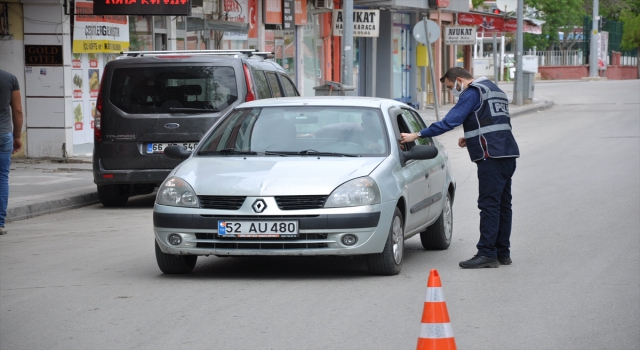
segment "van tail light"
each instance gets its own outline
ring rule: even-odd
[[[251,78],[250,69],[247,64],[243,64],[246,85],[247,89],[247,93],[245,101],[247,102],[252,101],[257,99],[257,95],[256,94],[254,85],[252,82]]]
[[[96,110],[94,118],[94,142],[98,142],[102,141],[101,128],[101,117],[103,109],[103,90],[104,82],[107,76],[107,67],[105,67],[102,78],[100,84],[99,90],[96,102]]]

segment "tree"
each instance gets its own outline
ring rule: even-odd
[[[557,47],[561,50],[572,50],[582,33],[583,18],[586,14],[585,7],[585,0],[525,0],[525,2],[531,9],[531,15],[537,19],[546,21],[542,26],[542,34],[537,35],[526,33],[524,41],[525,48],[529,48],[535,45],[538,49],[550,51]]]
[[[599,0],[599,6],[598,13],[603,17],[617,21],[623,22],[622,31],[622,36],[621,49],[626,50],[636,50],[638,69],[638,78],[640,78],[640,0]],[[585,8],[588,13],[592,13],[592,1],[587,1]]]
[[[636,49],[638,73],[638,77],[640,80],[640,0],[628,0],[628,7],[621,11],[620,15],[620,19],[623,23],[623,31],[621,47],[624,49],[629,50]]]

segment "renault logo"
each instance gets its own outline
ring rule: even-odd
[[[179,127],[180,125],[177,123],[168,123],[164,125],[165,128],[170,129],[175,129]]]
[[[261,213],[265,210],[267,206],[263,199],[257,199],[252,205],[252,209],[257,213]]]

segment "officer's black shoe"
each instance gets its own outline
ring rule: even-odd
[[[497,258],[493,258],[482,256],[477,255],[472,258],[466,261],[459,262],[459,266],[463,268],[495,268],[499,267],[499,262]]]
[[[498,262],[499,260],[500,265],[508,265],[512,264],[512,261],[510,257],[498,257]]]

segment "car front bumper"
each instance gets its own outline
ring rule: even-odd
[[[358,207],[292,211],[284,211],[280,215],[232,215],[220,212],[214,213],[210,210],[163,206],[156,204],[154,211],[154,230],[157,243],[164,253],[179,255],[212,255],[225,256],[256,255],[281,255],[285,256],[316,255],[357,255],[379,253],[384,249],[396,203],[389,202],[375,205]],[[218,220],[238,220],[243,220],[298,220],[299,234],[297,238],[243,238],[217,237]],[[180,245],[172,245],[167,241],[170,234],[179,234],[182,239]],[[341,238],[350,234],[357,238],[356,244],[349,246],[343,243]]]

